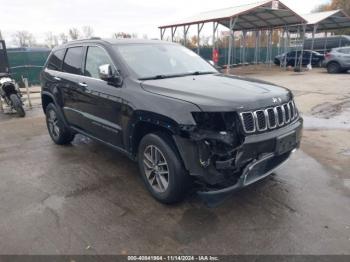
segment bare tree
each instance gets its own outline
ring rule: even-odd
[[[70,29],[69,30],[69,35],[72,40],[76,40],[80,38],[80,33],[78,29],[76,28],[72,28]]]
[[[58,41],[58,36],[56,35],[51,32],[47,32],[46,35],[45,42],[46,46],[50,47],[48,48],[54,48],[52,47],[58,46],[59,42]]]
[[[61,44],[64,44],[68,42],[68,35],[67,35],[64,33],[60,33],[59,35],[59,39]]]
[[[86,38],[90,38],[93,37],[94,31],[92,27],[90,26],[84,26],[82,29],[84,37]]]
[[[0,31],[0,40],[3,40],[3,38],[1,30]]]
[[[132,38],[132,37],[129,33],[121,32],[117,32],[119,33],[114,33],[113,37],[118,39],[121,38]]]
[[[36,42],[36,41],[33,35],[27,31],[18,31],[13,35],[13,39],[16,44],[20,47],[29,47],[33,46]]]

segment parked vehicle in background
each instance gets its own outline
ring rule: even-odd
[[[183,199],[195,179],[200,196],[209,202],[224,198],[233,192],[256,182],[270,175],[273,171],[287,160],[300,144],[303,122],[295,105],[291,91],[273,84],[257,80],[221,74],[212,66],[192,51],[178,44],[161,41],[139,40],[104,40],[93,39],[76,41],[54,48],[41,75],[42,87],[42,103],[50,136],[56,144],[66,144],[72,141],[76,133],[80,133],[104,143],[118,150],[138,162],[141,176],[149,192],[159,201],[165,203],[173,203]]]
[[[313,50],[323,54],[330,51],[331,49],[340,47],[349,46],[350,46],[350,36],[344,35],[341,35],[337,36],[332,36],[315,38],[313,48],[312,47],[312,39],[310,38],[306,39],[304,43],[304,49],[307,50]]]
[[[324,63],[324,67],[326,67],[328,72],[332,74],[337,73],[347,72],[350,68],[350,46],[348,47],[336,48],[331,50],[331,52],[326,54]]]
[[[297,65],[299,65],[301,51],[291,51],[286,54],[282,54],[275,57],[274,62],[277,66],[284,65],[285,62],[287,66],[295,66],[295,62],[297,57]],[[314,51],[306,50],[304,52],[303,50],[302,64],[303,66],[307,66],[310,62],[310,57],[312,53],[312,66],[316,66],[321,67],[324,59],[324,55]]]

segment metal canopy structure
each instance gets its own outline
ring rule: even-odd
[[[266,38],[266,58],[265,63],[271,66],[272,62],[273,33],[276,29],[279,40],[278,47],[280,51],[282,45],[286,54],[289,50],[291,45],[291,32],[299,39],[296,46],[301,48],[299,60],[299,70],[301,70],[305,39],[306,32],[312,32],[312,50],[313,50],[315,34],[319,31],[327,32],[333,30],[345,28],[350,28],[350,18],[346,13],[341,10],[308,14],[303,16],[298,14],[287,6],[281,0],[267,0],[256,3],[204,12],[198,14],[169,24],[159,26],[161,39],[163,40],[166,30],[170,28],[171,38],[174,42],[175,34],[180,27],[183,32],[183,42],[186,46],[188,33],[191,26],[196,26],[197,32],[197,53],[200,54],[200,37],[204,24],[209,23],[213,23],[212,32],[212,48],[213,60],[218,57],[218,52],[216,48],[216,38],[219,24],[229,29],[229,45],[227,55],[227,66],[228,70],[232,66],[247,64],[246,59],[247,33],[254,32],[255,38],[255,43],[254,64],[260,63],[261,59],[260,51],[262,47],[261,40]],[[240,33],[239,42],[240,53],[239,64],[234,61],[236,57],[235,50],[235,33]],[[297,67],[297,56],[296,54],[295,67]],[[310,59],[310,65],[311,67],[312,53]],[[284,61],[284,66],[286,69],[286,61]],[[232,50],[234,55],[232,60]]]
[[[316,27],[317,25],[317,30],[320,31],[326,31],[342,29],[346,28],[350,28],[350,16],[349,16],[342,10],[333,10],[335,11],[330,11],[314,13],[303,15],[304,19],[308,22],[307,25],[307,29],[308,31],[312,31],[315,25]]]
[[[183,35],[184,43],[186,46],[187,36],[190,26],[197,25],[197,52],[199,55],[200,49],[200,34],[205,23],[213,22],[212,40],[213,38],[213,57],[216,52],[215,41],[218,25],[223,25],[229,29],[229,45],[227,59],[227,63],[228,67],[231,67],[232,49],[234,42],[234,33],[241,30],[243,37],[243,51],[241,56],[243,57],[243,64],[245,64],[246,50],[247,41],[246,40],[247,32],[255,31],[257,39],[256,42],[256,46],[260,45],[260,38],[264,29],[268,38],[267,55],[266,60],[271,66],[272,42],[272,33],[274,29],[283,28],[285,31],[288,26],[301,26],[305,29],[307,21],[303,17],[299,15],[280,1],[276,0],[266,0],[257,3],[244,5],[205,12],[199,14],[170,24],[160,26],[160,35],[162,40],[163,40],[166,29],[171,29],[171,41],[174,41],[174,37],[176,32],[179,27],[183,28]],[[257,58],[258,54],[256,53],[255,57]]]
[[[233,29],[236,31],[251,31],[283,27],[289,25],[293,25],[306,23],[306,20],[288,7],[280,1],[269,0],[257,3],[228,8],[220,9],[202,13],[167,25],[163,25],[159,27],[162,31],[168,28],[175,28],[181,26],[188,26],[196,24],[201,24],[211,22],[216,22],[230,28],[230,19],[238,18]]]

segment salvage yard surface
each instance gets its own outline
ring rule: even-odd
[[[305,127],[301,150],[294,154],[288,163],[278,170],[273,176],[234,195],[219,207],[211,209],[205,207],[195,194],[191,194],[183,203],[172,206],[166,206],[158,203],[148,194],[141,181],[136,164],[113,150],[82,136],[77,136],[70,146],[55,146],[47,133],[44,117],[38,105],[38,97],[33,99],[34,108],[27,111],[27,118],[21,119],[14,115],[0,114],[0,254],[350,254],[350,74],[328,75],[321,68],[306,73],[282,72],[277,68],[261,67],[257,72],[254,67],[235,69],[234,73],[269,81],[292,89],[296,96],[296,102],[305,119]]]

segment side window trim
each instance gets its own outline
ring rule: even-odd
[[[59,72],[62,72],[63,68],[63,63],[67,52],[67,48],[62,48],[64,49],[64,53],[61,63],[60,62]]]
[[[83,71],[82,76],[85,77],[99,80],[103,81],[101,79],[85,75],[86,65],[87,57],[89,48],[92,47],[96,47],[101,49],[106,55],[109,59],[111,63],[111,65],[116,72],[118,72],[118,70],[113,60],[109,54],[104,47],[101,46],[96,44],[90,44],[85,46],[85,53],[83,61]]]
[[[47,60],[47,64],[46,62],[44,69],[45,68],[49,70],[60,72],[62,72],[63,66],[63,62],[65,58],[67,50],[67,48],[62,48],[57,50],[56,50],[50,53],[50,54]],[[64,53],[59,66],[57,70],[55,69],[49,68],[50,62],[50,60],[54,54],[62,50],[64,51]]]
[[[65,48],[65,53],[64,57],[62,61],[61,70],[62,73],[73,75],[83,76],[83,73],[84,69],[83,71],[84,54],[86,47],[87,46],[81,45],[71,45],[73,46],[69,46]],[[68,51],[71,48],[81,48],[83,49],[81,63],[81,71],[80,73],[82,74],[77,74],[64,71],[63,70],[64,61],[65,61]]]

